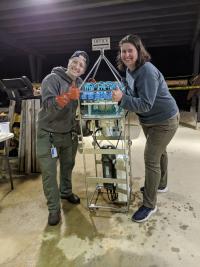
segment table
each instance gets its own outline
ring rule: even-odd
[[[14,189],[12,175],[9,159],[9,143],[6,141],[8,141],[15,136],[14,135],[13,133],[5,133],[0,132],[0,142],[4,142],[5,143],[4,150],[4,154],[2,155],[0,155],[0,157],[4,158],[6,160],[7,166],[8,171],[11,185],[11,190],[13,190]]]

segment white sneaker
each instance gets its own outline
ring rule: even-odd
[[[168,191],[168,187],[167,186],[165,187],[158,188],[157,192],[162,193],[164,193]]]

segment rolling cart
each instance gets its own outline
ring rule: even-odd
[[[83,157],[84,171],[86,192],[87,206],[90,210],[102,209],[107,210],[112,210],[120,212],[127,212],[129,208],[131,192],[131,178],[132,174],[131,165],[131,144],[130,133],[129,114],[118,106],[118,103],[112,101],[112,90],[118,87],[123,91],[125,88],[121,81],[120,75],[106,57],[102,48],[99,57],[83,82],[81,86],[81,95],[79,103],[79,117],[81,133],[81,146]],[[94,81],[95,76],[102,60],[104,60],[113,74],[115,81],[110,81],[98,82]],[[87,137],[83,136],[86,124],[91,136]],[[90,76],[93,82],[86,82]]]

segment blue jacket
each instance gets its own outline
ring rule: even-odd
[[[138,116],[141,123],[152,124],[161,122],[168,119],[172,117],[178,113],[178,108],[175,100],[170,93],[168,87],[162,74],[152,63],[147,62],[137,69],[133,71],[126,70],[126,80],[128,84],[127,90],[126,94],[124,94],[120,103],[120,107],[133,112],[137,113]]]

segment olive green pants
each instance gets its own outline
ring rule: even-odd
[[[142,124],[143,131],[146,137],[146,143],[144,152],[145,170],[145,179],[143,199],[143,205],[150,208],[154,208],[156,204],[157,200],[157,189],[161,187],[167,187],[168,171],[168,157],[166,149],[171,140],[176,132],[179,124],[179,114],[174,117],[163,122],[158,124],[152,124],[148,125],[146,124]]]
[[[69,196],[72,192],[72,181],[71,183],[72,172],[75,162],[75,158],[77,150],[78,141],[77,136],[72,137],[71,133],[62,134],[58,133],[54,133],[50,134],[49,132],[39,129],[38,128],[37,139],[37,154],[41,168],[44,193],[46,197],[49,211],[56,211],[60,210],[60,196]],[[60,163],[60,175],[59,179],[60,185],[58,188],[57,177],[57,159]],[[58,157],[52,159],[51,150],[53,144],[56,148]]]

